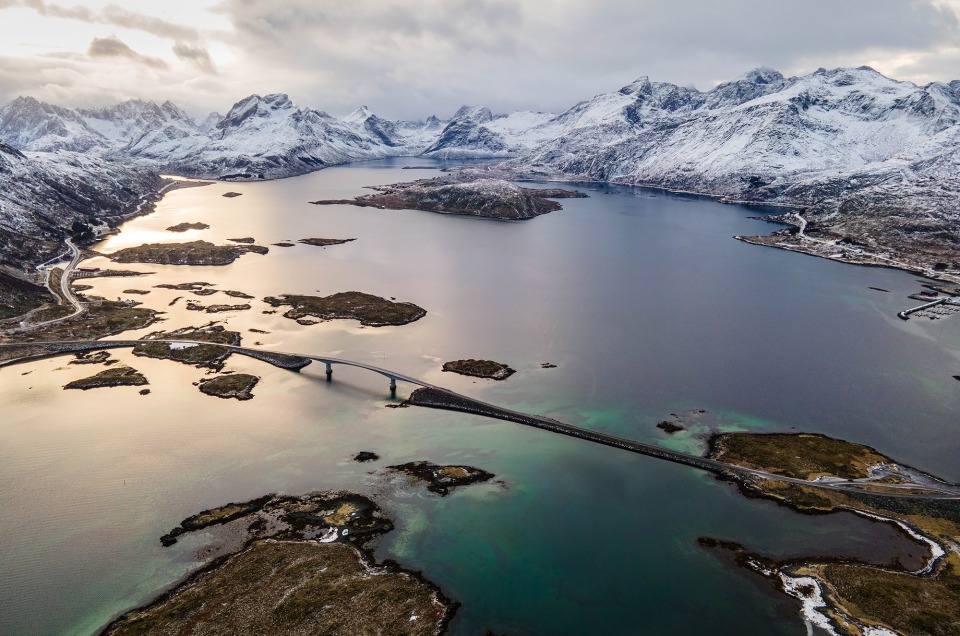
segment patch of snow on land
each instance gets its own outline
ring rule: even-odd
[[[169,350],[182,350],[192,348],[200,345],[197,343],[191,343],[186,342],[182,343],[168,343]]]
[[[827,607],[819,581],[811,577],[791,577],[782,573],[778,574],[786,592],[791,596],[799,600],[802,606],[801,613],[807,625],[807,634],[813,635],[812,625],[818,627],[831,636],[839,636],[831,624],[829,619],[823,614],[819,610]],[[803,588],[813,591],[808,595],[804,594]]]

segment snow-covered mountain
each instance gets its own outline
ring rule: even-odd
[[[271,178],[294,175],[344,161],[403,155],[454,157],[522,157],[513,165],[544,175],[662,185],[739,196],[758,189],[777,190],[806,179],[847,171],[870,169],[887,161],[929,160],[950,150],[948,132],[960,122],[960,81],[922,86],[891,80],[867,68],[820,70],[806,76],[787,78],[775,70],[760,68],[705,92],[642,78],[614,92],[599,95],[557,115],[527,111],[495,116],[488,108],[463,106],[446,122],[432,116],[422,123],[382,119],[365,106],[342,118],[296,105],[285,95],[250,96],[238,102],[223,116],[214,113],[203,120],[193,120],[171,102],[157,104],[135,100],[100,109],[66,109],[22,96],[0,109],[0,142],[23,151],[46,152],[66,150],[145,159],[161,167],[193,176]]]
[[[192,135],[182,139],[171,139],[134,149],[135,156],[153,160],[168,170],[185,175],[212,178],[270,179],[306,173],[329,165],[362,158],[372,158],[387,155],[383,141],[369,134],[363,134],[355,127],[324,112],[298,107],[284,93],[263,96],[253,95],[238,102],[214,125],[205,131],[197,124]]]
[[[890,79],[867,67],[852,69],[819,70],[806,76],[786,78],[771,69],[758,69],[706,92],[641,79],[614,93],[604,94],[574,107],[548,124],[557,127],[557,135],[508,165],[526,177],[584,179],[653,186],[717,195],[729,199],[796,205],[804,210],[808,222],[826,235],[855,241],[873,254],[887,254],[915,264],[917,271],[960,269],[960,81],[919,86]]]
[[[19,97],[0,109],[0,142],[22,151],[32,151],[51,152],[59,150],[67,150],[84,152],[96,148],[104,148],[109,145],[109,141],[89,126],[82,115],[77,111],[41,102],[31,97]]]
[[[516,162],[550,173],[597,180],[660,185],[737,197],[759,187],[772,191],[809,178],[875,167],[884,162],[899,162],[912,153],[926,155],[935,150],[930,141],[960,121],[960,99],[956,90],[960,83],[920,86],[888,79],[867,67],[856,69],[820,70],[804,77],[786,78],[774,70],[758,69],[706,92],[641,79],[615,93],[601,95],[558,116],[550,125],[563,131]]]
[[[552,114],[523,111],[495,117],[487,107],[462,106],[439,132],[439,136],[422,153],[427,156],[446,158],[507,158],[532,149],[539,142],[549,137],[553,131],[542,127],[553,118]]]
[[[154,171],[145,171],[116,162],[105,162],[87,153],[62,150],[52,153],[42,153],[39,159],[0,143],[0,264],[18,270],[44,261],[63,251],[62,244],[64,238],[85,228],[103,224],[116,226],[134,211],[160,187],[160,180]]]
[[[462,107],[448,121],[432,116],[421,122],[392,121],[378,116],[364,106],[342,118],[294,104],[285,94],[252,95],[235,103],[224,116],[215,113],[196,121],[170,102],[159,104],[134,100],[101,109],[68,109],[21,97],[0,108],[0,142],[21,152],[37,176],[47,169],[50,184],[74,174],[63,167],[79,163],[92,177],[96,172],[118,174],[117,183],[148,183],[147,176],[167,172],[206,178],[266,179],[293,176],[342,162],[396,156],[508,159],[502,166],[520,177],[604,181],[695,191],[739,200],[766,201],[805,206],[817,221],[845,231],[908,236],[897,227],[918,227],[919,241],[935,235],[960,247],[960,233],[955,192],[960,196],[960,81],[921,86],[889,79],[869,68],[820,70],[805,76],[787,78],[773,69],[759,68],[705,92],[645,78],[578,104],[558,115],[525,111],[500,116],[483,107]],[[8,181],[0,184],[0,196],[9,200],[14,189]],[[869,228],[860,222],[867,213],[874,215]],[[0,223],[10,213],[0,209]]]
[[[142,165],[194,177],[221,178],[269,179],[301,174],[334,164],[361,159],[418,154],[436,138],[436,122],[394,122],[378,117],[364,107],[342,120],[321,111],[297,107],[285,94],[252,95],[238,102],[224,116],[214,113],[197,122],[169,101],[162,104],[133,100],[101,109],[69,109],[39,102],[32,98],[19,98],[0,109],[0,141],[20,150],[34,152],[74,151],[96,153],[106,159],[141,160]]]

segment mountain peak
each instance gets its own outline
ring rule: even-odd
[[[475,120],[479,123],[485,123],[493,120],[492,112],[487,107],[477,106],[472,106],[464,105],[459,108],[453,116],[453,120],[467,118]]]
[[[784,80],[784,76],[778,71],[770,67],[761,66],[750,70],[739,77],[736,81],[742,81],[760,85],[771,84],[780,82]]]
[[[341,120],[348,123],[361,123],[373,115],[369,108],[365,105],[362,105],[346,116]]]
[[[645,75],[639,77],[629,84],[626,85],[619,90],[619,93],[625,95],[635,95],[641,92],[651,84],[649,77]]]
[[[24,107],[34,107],[39,106],[43,103],[31,96],[25,96],[21,95],[16,98],[9,103],[9,105],[19,108]]]
[[[254,117],[269,117],[273,111],[290,110],[296,108],[286,93],[276,93],[263,96],[253,94],[244,99],[237,102],[217,125],[219,129],[224,129],[238,126],[248,119]]]
[[[273,94],[268,94],[262,98],[263,103],[267,104],[272,110],[292,108],[295,106],[286,93],[275,93]]]

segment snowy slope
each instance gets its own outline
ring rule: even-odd
[[[599,180],[695,191],[743,200],[801,204],[835,225],[840,214],[849,218],[871,214],[892,233],[894,220],[927,218],[916,227],[960,240],[954,191],[960,191],[960,81],[921,86],[889,79],[867,67],[818,71],[789,79],[773,69],[759,68],[705,92],[643,77],[620,89],[577,104],[558,115],[525,111],[495,116],[488,108],[463,106],[447,121],[432,116],[421,122],[390,121],[362,107],[342,118],[295,105],[285,94],[253,95],[237,102],[224,116],[215,113],[196,121],[168,101],[162,104],[133,100],[101,109],[68,109],[21,97],[0,108],[0,142],[9,146],[2,154],[5,178],[0,184],[0,225],[39,229],[47,203],[75,188],[76,204],[63,203],[65,219],[99,196],[111,211],[131,195],[120,192],[126,186],[142,194],[143,176],[166,172],[209,178],[269,179],[301,174],[339,163],[392,156],[475,157],[509,159],[503,166],[519,177]],[[105,184],[95,194],[84,180]],[[32,196],[26,183],[42,184]]]
[[[554,116],[550,114],[522,111],[506,115],[494,116],[488,108],[462,106],[441,130],[431,145],[423,151],[423,155],[445,158],[507,158],[529,150],[552,136],[553,130],[543,128]]]
[[[603,95],[574,107],[551,122],[558,133],[515,164],[535,166],[539,171],[581,178],[660,185],[736,196],[762,185],[775,187],[819,176],[862,170],[879,163],[899,161],[900,156],[938,154],[941,149],[930,140],[960,122],[960,102],[955,85],[933,84],[923,87],[891,80],[868,68],[821,70],[803,77],[785,79],[777,72],[762,68],[705,93],[642,79],[616,93]]]
[[[140,205],[141,199],[157,191],[160,181],[154,172],[119,163],[105,162],[96,155],[61,150],[55,153],[22,153],[0,143],[0,264],[19,269],[42,262],[62,251],[62,239],[75,229],[75,222],[89,226],[105,223],[116,226]]]
[[[440,121],[433,117],[424,122],[398,121],[393,121],[382,118],[373,113],[365,104],[341,119],[350,126],[360,135],[369,136],[392,149],[391,154],[396,156],[417,155],[430,145],[435,138],[440,126]]]
[[[19,97],[0,109],[0,142],[22,151],[52,151],[61,150],[86,151],[97,148],[106,148],[110,141],[88,125],[81,114],[74,110],[60,107],[41,102],[31,97]]]

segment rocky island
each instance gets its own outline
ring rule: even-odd
[[[277,297],[265,297],[264,302],[275,307],[288,306],[292,307],[282,315],[293,320],[302,320],[310,315],[321,320],[348,319],[358,320],[362,325],[376,327],[408,324],[426,316],[426,310],[412,303],[391,301],[377,296],[354,291],[337,293],[326,297],[287,294]]]
[[[504,364],[490,360],[462,359],[444,363],[442,369],[446,372],[453,372],[462,375],[498,380],[504,380],[514,374],[515,370]]]
[[[323,247],[342,244],[357,240],[353,238],[347,239],[312,238],[305,238],[298,241],[300,243],[315,246],[319,246]]]
[[[476,216],[504,220],[524,220],[561,209],[562,205],[550,199],[587,197],[582,192],[558,188],[542,189],[525,188],[502,178],[494,178],[469,172],[464,172],[440,177],[390,185],[372,187],[378,193],[345,200],[323,200],[311,202],[318,205],[344,204],[385,209],[411,209],[448,214]]]
[[[166,228],[167,231],[174,232],[185,232],[191,230],[202,230],[209,229],[210,225],[200,222],[183,222]]]
[[[121,249],[108,256],[111,260],[121,263],[148,263],[166,265],[228,265],[244,254],[250,252],[266,255],[268,248],[255,245],[216,245],[206,241],[198,240],[184,243],[156,243]]]
[[[444,496],[457,487],[488,481],[496,475],[475,467],[460,465],[439,465],[425,461],[417,461],[399,465],[389,466],[387,469],[405,474],[412,478],[426,483],[428,491]]]
[[[203,305],[195,301],[189,300],[186,304],[186,309],[192,311],[196,311],[208,313],[219,313],[237,311],[243,311],[251,309],[251,305],[247,304],[223,304]]]
[[[148,384],[146,377],[138,371],[128,366],[121,365],[104,370],[92,376],[72,381],[65,385],[63,389],[74,389],[87,390],[97,388],[127,386],[142,386]]]
[[[301,634],[367,634],[429,636],[442,633],[457,607],[426,579],[393,563],[377,564],[367,546],[371,540],[393,529],[393,523],[375,502],[362,495],[344,492],[323,492],[297,496],[269,495],[243,503],[230,503],[189,517],[160,540],[166,546],[173,545],[181,534],[230,524],[242,538],[239,547],[219,546],[226,553],[144,608],[128,612],[108,625],[102,633],[109,635],[259,633],[283,636]],[[229,534],[221,543],[230,544]]]
[[[199,384],[199,390],[205,394],[225,399],[233,398],[242,401],[249,400],[254,397],[252,390],[259,382],[261,378],[249,374],[237,373],[231,373],[201,380]]]

